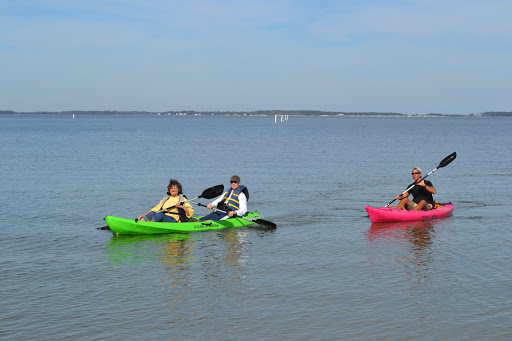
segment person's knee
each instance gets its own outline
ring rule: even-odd
[[[177,221],[174,217],[166,215],[163,215],[163,217],[161,219],[162,222],[165,222],[176,223]]]
[[[143,220],[147,221],[151,221],[152,219],[156,214],[156,212],[152,211],[142,217],[143,219]]]
[[[166,218],[166,215],[162,212],[157,212],[159,213],[154,214],[152,218],[151,217],[151,221],[156,222],[162,222],[165,216]]]
[[[425,210],[427,207],[427,202],[425,200],[421,200],[420,202],[415,205],[414,210]]]

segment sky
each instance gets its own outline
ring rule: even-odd
[[[201,111],[308,110],[347,112],[394,112],[406,114],[468,114],[489,111],[512,111],[512,0],[261,0],[257,1],[201,0],[0,0],[0,110],[31,111],[103,110],[166,111],[192,110]]]

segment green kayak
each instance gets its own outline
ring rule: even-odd
[[[110,216],[106,216],[105,219],[109,228],[116,234],[155,234],[174,233],[200,231],[217,230],[227,228],[233,228],[251,225],[255,224],[263,218],[258,212],[249,212],[242,218],[240,217],[217,221],[193,222],[176,223],[136,221],[133,219],[127,219]]]

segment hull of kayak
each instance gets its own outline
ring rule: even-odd
[[[451,214],[454,209],[454,205],[450,203],[446,204],[440,204],[444,206],[435,208],[431,210],[427,211],[414,211],[400,210],[392,208],[386,207],[376,208],[368,206],[365,206],[365,210],[366,209],[372,222],[381,222],[404,221],[426,220],[446,217]]]
[[[256,223],[250,220],[262,219],[262,216],[256,212],[248,212],[244,217],[248,219],[240,218],[233,218],[217,221],[193,222],[176,223],[136,221],[133,219],[127,219],[110,216],[105,217],[108,227],[116,234],[153,234],[176,233],[181,233],[199,231],[217,230],[227,228],[233,228],[251,225]]]

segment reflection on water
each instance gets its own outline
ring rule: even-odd
[[[225,231],[223,238],[224,244],[226,247],[226,252],[223,257],[224,261],[231,266],[240,270],[244,268],[246,264],[247,260],[246,252],[247,236],[248,232],[241,230],[230,229]]]
[[[168,243],[172,243],[181,242],[185,243],[195,240],[191,235],[185,234],[167,234],[165,235],[115,235],[112,237],[107,245],[107,255],[112,262],[122,264],[149,261],[161,258],[161,252],[158,252],[158,246]]]
[[[235,287],[243,283],[246,277],[245,269],[247,261],[247,240],[249,231],[240,229],[224,229],[226,230],[216,231],[211,235],[207,243],[202,243],[201,248],[201,255],[197,262],[201,267],[201,270],[196,269],[196,273],[201,275],[201,279],[207,287],[211,287],[224,288],[224,290]]]
[[[187,286],[190,282],[190,272],[191,264],[194,258],[193,252],[196,246],[196,241],[191,240],[190,236],[186,235],[190,238],[174,238],[160,242],[160,244],[164,252],[159,260],[165,265],[164,270],[171,280],[171,285],[174,287]]]
[[[432,244],[432,233],[436,225],[436,221],[432,220],[427,221],[403,222],[393,222],[373,223],[367,235],[369,240],[375,242],[380,242],[384,241],[393,242],[401,242],[405,240],[411,243],[415,246],[418,251]]]
[[[107,245],[107,254],[111,262],[118,265],[146,262],[154,264],[156,260],[162,265],[165,274],[171,281],[171,287],[186,287],[192,284],[191,274],[196,273],[199,266],[204,276],[200,276],[206,281],[219,281],[219,273],[224,273],[225,279],[231,282],[235,282],[245,278],[244,271],[247,260],[246,252],[248,231],[240,229],[227,229],[219,231],[213,231],[206,233],[151,235],[114,235]]]
[[[441,260],[439,255],[436,252],[435,244],[438,240],[439,233],[435,233],[450,224],[451,220],[449,217],[445,219],[428,220],[422,221],[373,223],[366,234],[367,238],[370,242],[371,254],[371,261],[377,263],[384,261],[389,261],[400,264],[405,268],[407,277],[411,277],[413,287],[419,288],[423,282],[429,280],[429,276],[436,268]]]
[[[452,308],[450,298],[448,294],[458,282],[453,270],[452,251],[447,239],[448,231],[454,220],[451,216],[444,219],[423,221],[379,223],[372,224],[366,235],[369,242],[369,246],[371,261],[379,267],[385,268],[388,275],[404,286],[401,293],[396,295],[415,308],[407,313],[413,312],[417,321],[426,321],[434,316],[442,321],[451,318],[449,313]]]

